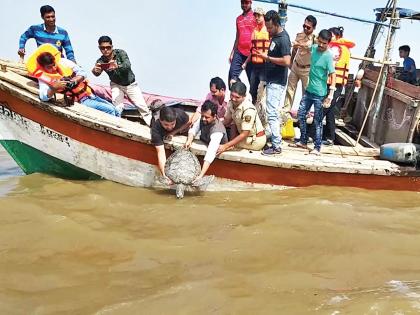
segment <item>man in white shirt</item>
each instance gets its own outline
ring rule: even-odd
[[[195,122],[189,131],[187,140],[184,146],[189,149],[195,137],[200,133],[200,140],[207,144],[208,148],[205,155],[202,170],[200,174],[195,181],[201,179],[206,173],[216,156],[217,151],[220,145],[228,142],[226,130],[222,122],[219,120],[217,115],[218,109],[217,105],[206,99],[201,108],[201,119]]]

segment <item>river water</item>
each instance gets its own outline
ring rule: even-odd
[[[419,193],[371,191],[322,187],[259,192],[209,192],[199,196],[189,196],[179,201],[170,193],[128,187],[106,181],[82,182],[63,180],[43,175],[24,176],[4,151],[0,149],[0,314],[276,314],[420,314],[420,197]]]

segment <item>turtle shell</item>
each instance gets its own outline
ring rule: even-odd
[[[165,164],[165,172],[166,176],[172,180],[176,184],[184,184],[188,185],[192,183],[195,178],[200,174],[201,168],[200,164],[197,158],[193,153],[188,150],[182,148],[175,151],[167,160]]]

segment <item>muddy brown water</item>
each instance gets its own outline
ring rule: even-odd
[[[107,181],[80,182],[64,180],[38,174],[25,176],[4,151],[0,149],[0,314],[297,314],[420,314],[420,197],[419,193],[372,191],[344,188],[314,187],[281,191],[246,192],[210,192],[176,201],[173,193],[128,187]]]

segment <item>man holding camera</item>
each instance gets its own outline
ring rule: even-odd
[[[97,61],[92,71],[95,76],[99,76],[104,70],[108,75],[111,82],[112,101],[113,103],[121,113],[123,110],[123,104],[124,96],[127,96],[138,109],[143,119],[148,126],[150,126],[152,117],[151,113],[145,101],[141,91],[135,79],[135,76],[131,68],[131,64],[127,54],[123,49],[113,49],[112,40],[109,36],[101,36],[98,40],[99,48],[102,54],[102,55]]]
[[[92,108],[105,112],[114,116],[119,116],[119,113],[113,105],[105,100],[95,95],[89,86],[86,79],[87,75],[85,71],[72,61],[61,57],[61,53],[51,44],[44,44],[40,46],[28,60],[27,65],[28,73],[32,76],[38,79],[39,85],[39,96],[42,101],[47,101],[53,98],[56,92],[63,93],[69,105],[75,101]]]

